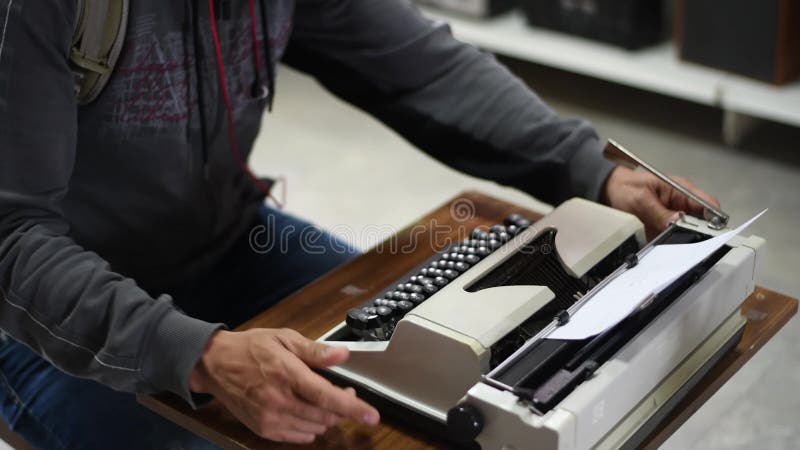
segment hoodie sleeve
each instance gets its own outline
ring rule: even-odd
[[[74,242],[60,205],[68,189],[76,151],[77,110],[73,90],[73,75],[67,62],[75,13],[75,2],[0,0],[0,328],[67,373],[96,380],[118,390],[146,392],[169,390],[189,399],[188,378],[209,337],[220,326],[193,319],[176,310],[168,296],[152,298],[132,280],[112,271],[101,256],[85,250]]]
[[[292,36],[285,58],[287,63],[314,76],[332,92],[372,114],[439,161],[466,173],[515,187],[554,204],[575,196],[598,200],[602,186],[614,165],[603,160],[596,132],[586,121],[561,118],[492,56],[453,38],[447,25],[425,19],[408,0],[297,0]]]

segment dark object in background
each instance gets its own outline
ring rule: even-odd
[[[638,49],[659,42],[663,36],[664,5],[662,0],[523,0],[522,6],[531,25],[547,28],[617,45],[630,50]]]
[[[417,3],[432,6],[445,11],[475,18],[485,18],[494,16],[508,11],[518,6],[518,0],[417,0]]]
[[[678,0],[676,7],[675,36],[677,46],[683,59],[777,84],[783,84],[800,76],[800,0],[726,0],[722,2],[715,0]]]

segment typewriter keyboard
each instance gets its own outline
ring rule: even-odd
[[[349,310],[346,319],[347,326],[356,340],[386,340],[390,338],[396,324],[403,316],[500,247],[530,225],[530,221],[517,214],[512,214],[504,220],[504,224],[497,224],[487,228],[483,227],[475,228],[469,237],[434,256],[394,287],[386,290],[377,298],[360,307]]]

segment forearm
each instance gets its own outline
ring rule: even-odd
[[[445,25],[432,23],[421,16],[409,2],[349,0],[342,2],[299,2],[295,34],[287,52],[287,62],[314,75],[334,93],[370,112],[437,159],[461,171],[519,188],[550,202],[557,203],[573,195],[597,199],[602,185],[614,165],[602,160],[596,133],[587,122],[560,118],[537,96],[490,55],[454,39]]]

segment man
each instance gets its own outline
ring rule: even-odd
[[[368,111],[434,157],[459,170],[516,187],[554,204],[575,195],[598,200],[640,216],[651,234],[663,228],[675,211],[697,212],[699,208],[651,176],[616,167],[602,159],[596,132],[585,122],[561,119],[489,55],[454,40],[444,24],[428,22],[405,0],[171,0],[132,1],[125,47],[108,85],[96,101],[85,107],[76,106],[69,56],[75,13],[74,0],[0,0],[0,328],[0,405],[5,421],[38,448],[202,448],[208,444],[137,406],[131,392],[171,391],[194,403],[199,393],[212,394],[254,432],[275,441],[308,442],[342,419],[377,424],[379,413],[348,390],[333,386],[310,370],[344,362],[348,352],[316,344],[289,330],[226,331],[354,255],[331,250],[337,241],[317,230],[330,250],[321,254],[304,254],[299,235],[290,233],[286,247],[265,253],[251,251],[247,235],[250,228],[265,223],[273,233],[308,226],[303,222],[263,206],[264,187],[243,165],[274,92],[272,73],[278,59],[311,74],[337,95]]]

